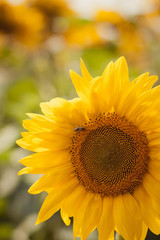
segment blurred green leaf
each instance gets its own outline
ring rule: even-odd
[[[101,75],[105,68],[108,63],[112,59],[116,58],[116,48],[113,44],[108,50],[106,47],[97,47],[84,50],[81,57],[84,61],[86,64],[88,68],[89,72],[91,72],[93,77],[100,75]]]
[[[12,228],[11,224],[7,223],[0,223],[0,239],[3,240],[9,240],[10,239],[13,227]]]
[[[11,86],[10,86],[8,90],[6,106],[5,110],[6,114],[7,117],[15,119],[15,120],[20,122],[26,117],[25,113],[28,112],[33,112],[38,111],[39,107],[40,97],[38,90],[35,84],[33,79],[28,77],[29,78],[26,78],[20,79]]]
[[[8,203],[7,199],[3,198],[1,199],[0,200],[0,217],[4,215],[6,213],[7,203]]]

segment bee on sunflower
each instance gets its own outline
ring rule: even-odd
[[[28,114],[31,119],[24,120],[23,126],[29,131],[22,133],[23,138],[17,141],[18,145],[35,153],[20,160],[25,167],[18,174],[43,174],[43,176],[30,187],[29,193],[37,194],[45,190],[48,194],[39,213],[36,224],[43,222],[49,218],[60,209],[62,218],[66,224],[70,225],[70,217],[73,217],[73,229],[74,239],[78,236],[85,240],[96,227],[99,233],[99,240],[113,239],[115,229],[126,240],[144,240],[148,229],[156,234],[160,234],[160,152],[160,116],[159,112],[160,102],[159,98],[160,86],[152,87],[157,80],[157,76],[151,76],[147,73],[141,75],[131,82],[129,80],[127,64],[123,56],[114,63],[110,62],[100,77],[92,78],[82,61],[81,64],[82,77],[72,71],[70,72],[78,97],[69,101],[60,98],[56,98],[46,103],[41,103],[41,108],[44,115]]]

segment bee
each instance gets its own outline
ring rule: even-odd
[[[83,127],[77,127],[73,130],[76,132],[79,131],[85,131],[85,127],[81,126]]]

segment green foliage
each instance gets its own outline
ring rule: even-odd
[[[25,113],[28,112],[34,112],[38,110],[38,108],[40,100],[40,96],[37,88],[35,84],[34,79],[27,77],[29,78],[24,78],[26,77],[23,78],[18,80],[11,84],[12,85],[8,87],[8,91],[7,95],[5,113],[6,111],[6,116],[11,119],[15,119],[15,121],[21,122],[25,117],[26,119]]]
[[[9,240],[10,239],[13,228],[11,224],[7,223],[0,223],[0,239],[3,240]]]

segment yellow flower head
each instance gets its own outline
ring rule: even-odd
[[[9,4],[5,1],[1,1],[0,4],[0,33],[3,33],[4,35],[12,37],[12,38],[17,40],[24,44],[29,46],[33,46],[41,41],[41,32],[44,26],[44,23],[42,15],[37,11],[33,9],[27,7],[23,4],[21,5],[13,6]]]
[[[55,17],[60,16],[72,15],[73,13],[73,12],[69,7],[65,1],[61,0],[48,0],[46,4],[46,0],[28,0],[29,5],[37,9],[41,12],[47,17],[51,18]]]
[[[118,13],[113,11],[104,11],[100,10],[99,12],[98,10],[96,17],[96,21],[101,24],[101,28],[105,34],[100,36],[102,36],[102,38],[109,39],[108,37],[110,37],[108,29],[110,28],[115,31],[115,33],[114,40],[118,48],[118,52],[125,54],[130,60],[131,61],[136,62],[140,62],[140,59],[144,58],[145,55],[146,57],[146,52],[147,42],[144,33],[140,27],[139,21],[134,21],[134,25],[130,19],[125,18]]]
[[[99,11],[98,11],[96,16],[96,20],[101,22],[103,21],[111,23],[117,25],[121,24],[122,23],[127,21],[118,13],[113,11],[107,11],[101,10]]]
[[[89,23],[81,26],[74,26],[69,28],[64,35],[68,44],[74,47],[91,47],[104,44],[103,43],[103,41],[100,37],[97,31],[96,27],[93,23]]]
[[[152,87],[158,76],[151,76],[147,73],[141,75],[131,82],[129,80],[126,60],[122,57],[115,62],[111,62],[100,77],[92,78],[82,61],[81,63],[82,77],[71,70],[71,77],[79,97],[68,101],[60,98],[56,98],[46,103],[41,103],[41,108],[44,115],[28,114],[31,119],[24,121],[23,126],[29,131],[22,133],[23,138],[17,141],[20,146],[36,153],[22,159],[21,163],[26,166],[18,174],[34,173],[44,174],[41,178],[30,187],[29,192],[35,195],[45,190],[48,195],[41,209],[36,224],[48,219],[61,208],[61,215],[65,223],[69,226],[70,222],[69,217],[73,217],[73,225],[74,239],[78,236],[85,240],[96,227],[99,233],[99,240],[106,240],[112,238],[115,230],[123,236],[125,240],[144,240],[148,228],[155,234],[160,234],[160,152],[160,116],[159,112],[160,104],[159,98],[160,92],[160,86]]]

